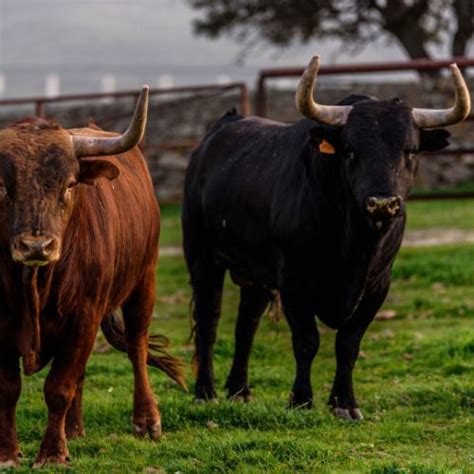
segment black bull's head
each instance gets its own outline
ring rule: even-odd
[[[333,154],[339,163],[343,181],[362,213],[365,214],[371,226],[378,229],[402,213],[405,199],[413,185],[414,178],[418,165],[418,153],[424,151],[436,151],[448,145],[449,132],[443,129],[429,130],[425,129],[450,125],[463,121],[470,113],[470,101],[469,92],[462,76],[456,65],[451,65],[456,95],[454,106],[450,109],[436,110],[412,108],[397,99],[390,101],[381,101],[363,96],[351,96],[340,105],[328,106],[318,104],[313,98],[314,85],[319,67],[319,56],[311,60],[300,81],[296,95],[296,104],[299,111],[305,116],[319,122],[311,132],[311,140],[322,154]]]
[[[139,143],[143,136],[146,124],[148,101],[148,87],[145,85],[139,98],[131,124],[124,134],[112,137],[82,136],[73,134],[56,124],[41,119],[26,119],[0,131],[0,242],[2,246],[9,246],[12,260],[31,266],[47,265],[60,259],[63,236],[73,210],[75,198],[75,185],[79,183],[92,184],[99,176],[114,180],[119,174],[119,170],[112,162],[97,157],[107,155],[116,155],[127,151]]]

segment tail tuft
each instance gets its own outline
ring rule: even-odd
[[[184,364],[181,359],[173,356],[166,351],[169,346],[169,340],[165,336],[159,335],[151,335],[148,339],[149,350],[147,360],[148,365],[158,368],[164,372],[184,389],[187,390],[184,374]],[[127,352],[124,324],[122,318],[115,313],[110,313],[105,315],[101,323],[101,328],[107,341],[116,349],[122,352]]]

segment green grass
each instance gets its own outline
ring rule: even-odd
[[[349,423],[334,419],[329,413],[326,404],[335,368],[334,332],[322,327],[321,348],[313,366],[314,410],[288,410],[288,397],[294,375],[294,364],[286,321],[275,323],[264,317],[256,338],[250,366],[253,401],[248,404],[237,404],[226,401],[223,386],[230,366],[233,349],[233,332],[239,291],[227,279],[215,358],[216,377],[221,401],[218,405],[195,406],[192,402],[193,378],[189,366],[186,370],[191,392],[185,394],[156,369],[150,370],[153,386],[162,410],[164,437],[160,443],[134,439],[131,434],[132,372],[127,357],[114,351],[93,354],[88,366],[84,400],[87,437],[69,443],[72,460],[70,472],[181,472],[185,473],[228,472],[325,472],[417,473],[474,472],[474,430],[472,414],[474,406],[474,246],[452,246],[402,250],[394,267],[394,283],[385,307],[396,311],[395,319],[373,323],[362,343],[363,356],[355,369],[356,390],[366,419],[361,423]],[[162,256],[158,269],[158,296],[152,332],[166,334],[173,341],[173,352],[190,361],[193,347],[187,342],[190,328],[188,305],[190,294],[183,258]],[[27,472],[39,447],[47,416],[42,394],[45,371],[25,379],[18,411],[19,434],[24,455],[20,472]],[[179,208],[164,208],[163,234],[169,243],[178,243]],[[422,216],[424,211],[418,207],[413,213]],[[216,423],[212,429],[207,427],[209,421]],[[440,207],[435,205],[438,219]]]
[[[474,181],[466,181],[452,185],[439,186],[433,189],[427,189],[415,187],[412,191],[411,195],[418,196],[429,195],[434,193],[439,194],[447,194],[466,193],[470,193],[474,192]]]
[[[409,201],[407,211],[407,230],[423,230],[437,228],[453,228],[469,230],[474,229],[474,199],[467,200],[450,200],[428,201]]]
[[[181,205],[169,205],[161,205],[160,207],[162,219],[161,225],[160,246],[175,245],[181,245],[182,240],[181,223]]]

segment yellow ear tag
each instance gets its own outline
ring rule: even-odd
[[[325,140],[323,140],[319,145],[319,150],[321,153],[330,154],[334,154],[336,153],[334,148],[330,143]]]

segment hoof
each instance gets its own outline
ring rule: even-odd
[[[7,459],[9,460],[4,460],[0,461],[0,470],[4,470],[12,468],[16,468],[20,466],[19,465],[18,459]]]
[[[364,418],[362,413],[360,409],[358,408],[354,408],[350,410],[351,415],[353,420],[358,421],[362,421]]]
[[[46,456],[39,455],[34,464],[33,465],[33,469],[38,469],[42,468],[46,465],[60,465],[67,466],[70,460],[69,454],[62,455],[58,455]]]
[[[291,392],[290,397],[289,407],[293,409],[312,409],[313,407],[313,401],[311,397],[297,397],[292,393]]]
[[[142,438],[146,436],[147,430],[146,426],[139,425],[135,424],[132,424],[133,433],[135,437],[140,438]]]
[[[251,394],[249,388],[245,387],[239,390],[235,390],[231,391],[229,390],[227,398],[230,401],[240,403],[246,403],[250,402],[251,398]]]
[[[214,404],[218,404],[219,403],[217,398],[208,398],[210,399],[200,398],[196,397],[195,399],[194,397],[193,403],[194,403],[198,405],[202,405],[208,403]]]
[[[242,395],[238,394],[234,394],[227,397],[228,400],[235,403],[245,403],[249,401],[250,400],[246,397]]]
[[[359,421],[363,420],[363,416],[362,413],[359,408],[353,408],[349,409],[337,407],[331,409],[333,415],[337,418],[338,418],[350,421]]]
[[[147,434],[153,440],[160,440],[162,432],[161,427],[161,421],[149,420],[139,424],[137,423],[132,423],[132,427],[134,436],[138,438],[144,438]]]
[[[148,427],[148,432],[150,439],[155,440],[155,441],[160,439],[162,434],[161,423],[159,422],[153,425],[149,426]]]

